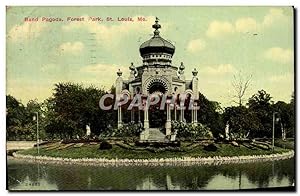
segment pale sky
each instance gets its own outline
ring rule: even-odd
[[[153,31],[152,26],[156,15],[160,20],[161,28],[160,35],[174,44],[176,48],[173,58],[173,65],[179,66],[182,61],[186,67],[185,74],[187,80],[193,76],[191,72],[195,67],[199,72],[199,89],[208,99],[220,102],[222,106],[234,105],[232,101],[233,90],[231,85],[234,75],[240,72],[246,76],[252,75],[251,85],[246,95],[247,98],[259,90],[263,89],[270,93],[274,101],[281,100],[289,103],[294,87],[294,48],[293,11],[292,7],[97,7],[11,7],[7,9],[7,94],[11,94],[24,103],[31,99],[37,99],[41,102],[52,95],[54,84],[60,82],[74,82],[83,84],[87,86],[92,84],[99,87],[110,88],[115,82],[117,69],[122,69],[124,78],[128,77],[130,63],[133,62],[137,66],[141,65],[142,60],[139,54],[139,46],[145,41],[151,38]],[[104,21],[98,22],[93,21],[75,22],[67,21],[67,17],[101,17]],[[64,22],[43,22],[41,17],[61,17]],[[117,21],[117,17],[132,17],[135,22],[123,22]],[[39,17],[39,22],[24,22],[24,17]],[[143,16],[148,21],[142,22],[137,22],[137,16]],[[105,21],[108,17],[113,17],[115,21]]]

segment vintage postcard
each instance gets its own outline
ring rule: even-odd
[[[280,190],[295,191],[295,124],[294,7],[216,7],[188,6],[184,7],[160,6],[147,7],[81,6],[6,6],[6,119],[7,189],[11,191],[74,191],[159,190],[163,191],[184,190],[194,191],[209,190],[251,190],[272,191]]]

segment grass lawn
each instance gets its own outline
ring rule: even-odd
[[[209,152],[204,150],[202,146],[197,146],[191,149],[185,149],[185,147],[181,147],[182,150],[185,150],[183,152],[170,149],[165,151],[157,152],[150,151],[146,149],[135,149],[135,150],[123,148],[117,145],[113,145],[113,148],[109,150],[99,150],[99,144],[90,145],[86,143],[84,146],[78,147],[71,146],[71,147],[55,149],[48,149],[44,147],[40,148],[40,155],[55,157],[72,158],[105,158],[112,159],[117,158],[140,159],[163,158],[186,157],[190,157],[227,156],[255,155],[260,155],[273,154],[272,150],[268,150],[258,149],[252,150],[247,148],[243,146],[235,147],[230,144],[216,144],[218,150],[214,152]],[[17,153],[28,155],[37,155],[37,149],[35,148],[20,151]],[[284,149],[276,146],[274,153],[278,153],[290,151],[288,149]]]

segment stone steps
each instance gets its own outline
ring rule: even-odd
[[[154,141],[164,141],[165,137],[165,135],[157,128],[149,128],[149,136],[147,140]]]

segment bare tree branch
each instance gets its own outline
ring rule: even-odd
[[[251,83],[252,75],[248,75],[247,77],[243,77],[243,75],[240,70],[240,72],[238,74],[233,76],[232,86],[235,93],[236,94],[232,96],[237,100],[232,101],[240,106],[242,106],[243,105],[244,97]]]

